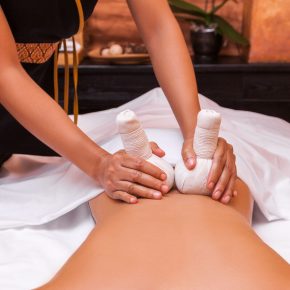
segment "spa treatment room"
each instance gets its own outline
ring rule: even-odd
[[[290,6],[290,2],[282,0],[44,0],[0,0],[0,290],[290,290]]]

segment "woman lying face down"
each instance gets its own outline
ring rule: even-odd
[[[227,205],[217,202],[205,195],[207,189],[201,181],[199,188],[197,180],[191,183],[191,179],[205,179],[202,175],[207,173],[202,166],[195,177],[184,169],[179,169],[178,174],[189,175],[190,179],[185,185],[187,192],[197,193],[193,195],[183,195],[175,188],[163,197],[162,201],[153,201],[142,199],[134,206],[114,201],[104,193],[90,202],[93,215],[96,221],[96,226],[84,243],[52,281],[40,289],[100,289],[286,289],[290,284],[290,268],[287,263],[260,240],[250,227],[252,214],[253,201],[247,185],[240,180],[236,181],[235,188],[240,193]],[[155,158],[151,161],[152,153],[146,135],[134,112],[126,110],[117,116],[118,127],[127,153],[141,157],[165,170],[169,178],[168,187],[172,187],[172,177],[173,169],[164,165],[164,161]],[[207,153],[213,154],[217,141],[220,115],[212,111],[200,111],[198,118],[195,140],[195,147],[198,157],[210,157]],[[198,163],[194,172],[202,164]],[[177,179],[184,177],[176,175]],[[208,128],[214,129],[211,133]]]
[[[268,290],[279,289],[290,289],[290,267],[279,255],[266,245],[262,241],[250,227],[253,202],[248,187],[239,178],[234,186],[240,193],[227,205],[217,202],[207,196],[181,194],[175,189],[166,194],[161,201],[142,199],[135,206],[111,199],[104,193],[90,202],[91,209],[96,222],[96,226],[82,245],[50,282],[39,288],[44,290],[53,289],[145,289],[177,289],[181,290],[202,289]]]

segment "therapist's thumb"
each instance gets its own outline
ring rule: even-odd
[[[162,157],[164,157],[165,153],[158,145],[157,143],[151,141],[150,143],[151,149],[153,153],[154,154],[161,158]]]
[[[192,170],[196,165],[196,155],[193,148],[193,138],[188,138],[190,139],[185,139],[183,144],[182,151],[182,156],[184,163],[187,168],[187,169]]]

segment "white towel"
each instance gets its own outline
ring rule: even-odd
[[[233,144],[237,160],[238,174],[249,186],[258,205],[265,216],[268,220],[281,219],[290,219],[290,124],[280,119],[249,112],[233,110],[221,107],[212,101],[200,95],[201,108],[211,109],[221,113],[223,119],[220,133],[229,143]],[[9,161],[0,172],[0,229],[29,225],[39,225],[52,220],[68,212],[104,191],[99,187],[88,177],[72,164],[61,158],[52,158],[49,163],[43,162],[44,158],[39,158],[37,162],[34,158],[16,156],[20,159],[17,167],[9,168]],[[150,139],[156,141],[167,153],[166,159],[174,164],[180,157],[182,138],[176,121],[169,105],[161,89],[155,89],[142,96],[118,108],[80,116],[79,127],[99,144],[109,151],[114,152],[122,148],[121,141],[117,134],[115,119],[117,114],[125,109],[134,110],[138,116]],[[5,177],[7,169],[10,175]]]

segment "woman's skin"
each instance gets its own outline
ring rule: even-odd
[[[97,145],[77,127],[73,123],[63,111],[29,76],[24,70],[19,62],[13,37],[3,12],[0,6],[0,102],[24,127],[59,154],[69,160],[90,176],[105,189],[106,193],[113,199],[119,199],[131,203],[136,203],[138,197],[159,199],[169,190],[164,184],[166,176],[159,168],[141,159],[129,156],[123,152],[110,154]],[[192,169],[195,165],[195,156],[192,146],[197,113],[200,109],[194,72],[183,36],[166,0],[130,0],[128,2],[141,34],[149,51],[156,75],[169,101],[179,123],[185,140],[182,151],[182,155],[187,166]],[[233,187],[236,176],[235,158],[232,147],[220,137],[214,157],[213,165],[208,181],[208,185],[213,192],[212,198],[227,203],[235,193]],[[164,154],[155,143],[153,147],[154,153],[160,156]],[[134,188],[133,192],[128,189]]]
[[[279,255],[261,241],[250,227],[253,203],[249,190],[243,182],[238,180],[235,185],[240,194],[232,200],[229,205],[217,203],[208,197],[195,195],[183,195],[174,190],[167,195],[161,202],[143,199],[135,206],[130,205],[109,199],[104,193],[90,202],[91,209],[97,224],[86,240],[51,281],[38,289],[43,290],[87,290],[96,289],[117,290],[121,289],[132,290],[146,290],[150,289],[161,290],[191,290],[195,289],[208,290],[216,289],[255,290],[285,290],[290,289],[290,267]]]

